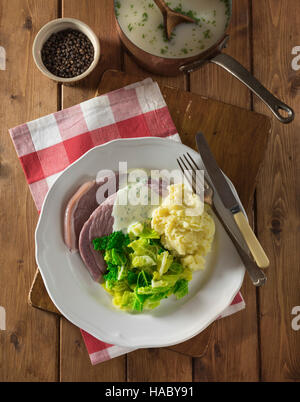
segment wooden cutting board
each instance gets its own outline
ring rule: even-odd
[[[226,104],[175,88],[164,86],[160,87],[169,109],[171,115],[183,143],[195,149],[195,134],[199,131],[203,132],[220,166],[235,185],[246,211],[250,212],[258,173],[266,151],[271,128],[271,123],[269,117],[234,106]],[[103,75],[96,92],[96,96],[103,94],[141,80],[141,77],[132,76],[115,70],[108,70]],[[38,269],[29,294],[29,303],[33,306],[51,312],[60,314],[49,297]],[[168,348],[194,357],[202,356],[207,347],[212,331],[206,330],[190,340]]]

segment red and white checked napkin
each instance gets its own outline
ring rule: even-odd
[[[153,82],[150,77],[145,80],[87,101],[69,108],[21,125],[9,130],[12,140],[21,163],[37,208],[40,211],[44,199],[49,189],[56,179],[64,169],[93,147],[118,138],[139,137],[151,136],[169,138],[180,141],[180,139],[157,83]],[[92,364],[96,364],[132,351],[132,349],[106,344],[81,330]],[[221,318],[245,308],[245,303],[240,293],[238,293],[230,306],[222,313]]]

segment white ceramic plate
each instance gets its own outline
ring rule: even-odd
[[[162,301],[161,305],[153,311],[140,314],[129,314],[115,309],[111,302],[111,296],[105,292],[101,286],[92,280],[78,253],[70,254],[63,241],[62,227],[64,208],[67,201],[79,185],[83,183],[87,178],[96,177],[98,171],[102,169],[118,170],[118,161],[128,161],[128,168],[177,169],[176,157],[188,151],[200,165],[200,155],[193,150],[175,141],[157,138],[141,138],[116,140],[92,149],[69,167],[60,175],[47,194],[40,216],[36,232],[36,259],[47,290],[52,300],[61,313],[71,322],[97,338],[108,343],[134,348],[167,346],[182,342],[194,336],[203,330],[221,314],[231,302],[242,285],[245,269],[236,251],[222,226],[216,220],[216,233],[212,251],[208,256],[205,271],[195,273],[187,296],[177,301],[174,296]],[[229,213],[226,219],[230,219]]]

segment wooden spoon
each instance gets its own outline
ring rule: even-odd
[[[154,0],[156,4],[160,9],[163,15],[164,19],[165,31],[166,31],[167,39],[170,40],[172,32],[177,25],[183,23],[195,23],[195,20],[191,18],[180,13],[174,11],[169,8],[166,4],[164,0]]]

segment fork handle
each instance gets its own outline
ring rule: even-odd
[[[244,214],[240,211],[234,215],[234,219],[238,227],[246,242],[253,257],[257,264],[261,268],[267,268],[270,264],[269,260],[261,245],[256,237],[247,220]]]

